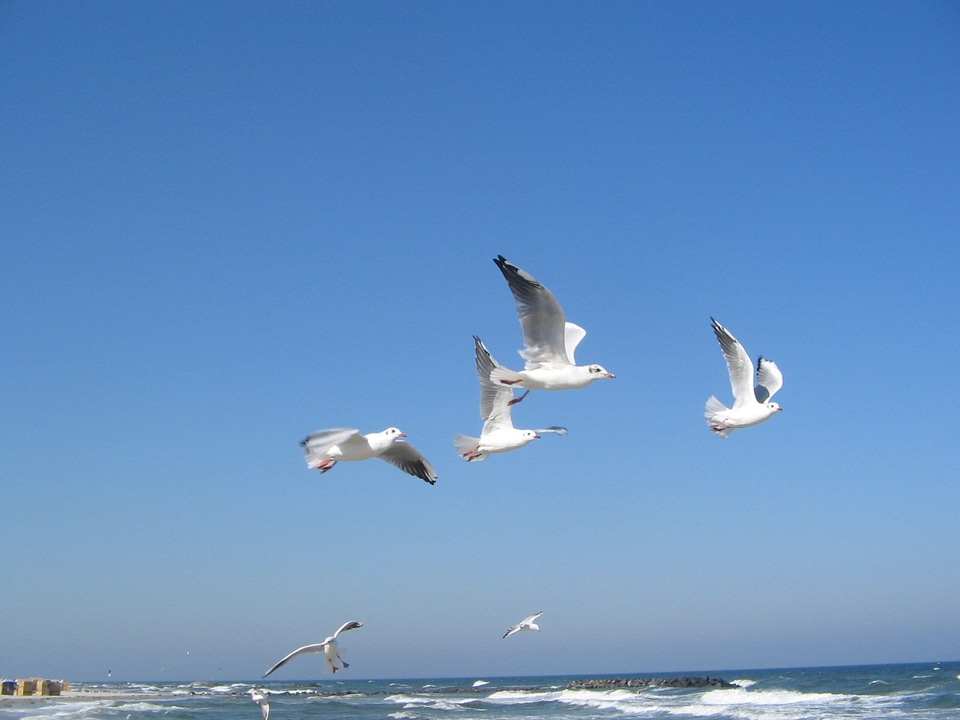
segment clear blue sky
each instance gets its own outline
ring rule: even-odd
[[[352,677],[466,676],[683,670],[936,660],[960,657],[960,446],[956,425],[960,385],[960,10],[955,2],[364,3],[5,2],[0,7],[0,538],[2,550],[0,675],[130,679],[239,679],[256,677],[287,652],[355,618],[367,625],[343,638]],[[588,329],[577,360],[606,365],[618,378],[572,393],[534,393],[514,412],[518,426],[566,425],[570,432],[470,466],[453,453],[452,435],[480,431],[472,335],[478,334],[501,362],[517,368],[521,336],[513,299],[492,260],[501,253],[554,291],[571,320]],[[705,426],[702,407],[709,394],[731,401],[727,376],[710,315],[783,370],[782,415],[721,442]],[[342,426],[377,430],[400,426],[440,472],[434,487],[380,462],[340,465],[323,477],[306,469],[298,442],[313,429]],[[540,609],[542,631],[500,640],[507,626]],[[277,679],[321,677],[319,661],[299,660]]]

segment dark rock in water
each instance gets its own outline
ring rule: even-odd
[[[574,681],[567,685],[564,689],[603,689],[661,687],[684,688],[700,688],[709,687],[734,688],[739,686],[719,678],[713,678],[707,677],[643,678],[597,678]]]

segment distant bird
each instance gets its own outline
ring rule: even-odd
[[[520,399],[515,398],[513,389],[506,385],[497,384],[490,379],[492,371],[496,369],[498,365],[480,339],[474,336],[477,369],[480,385],[480,414],[484,421],[480,438],[456,435],[454,441],[457,453],[469,461],[482,461],[491,454],[505,452],[521,448],[536,439],[540,439],[540,433],[566,434],[566,429],[558,426],[534,430],[522,430],[514,427],[511,416],[511,406],[526,396],[528,389]]]
[[[544,614],[543,611],[526,618],[519,623],[509,628],[502,638],[506,638],[518,632],[525,631],[540,630],[539,626],[534,621]]]
[[[339,428],[317,431],[301,442],[305,454],[308,467],[319,469],[322,474],[332,469],[337,462],[356,461],[378,458],[392,464],[408,474],[418,477],[431,484],[435,483],[438,476],[431,464],[410,444],[401,440],[407,436],[396,427],[391,427],[381,432],[362,435],[359,430],[350,428]]]
[[[269,694],[267,690],[252,688],[248,690],[252,700],[260,705],[262,716],[262,720],[269,720],[270,707],[269,706]]]
[[[515,298],[526,347],[520,353],[526,362],[524,370],[516,372],[500,366],[494,369],[492,379],[496,383],[530,389],[563,390],[582,388],[597,380],[616,377],[599,365],[577,366],[574,358],[575,349],[587,333],[584,329],[565,320],[564,312],[553,294],[533,277],[508,261],[502,255],[494,260],[504,276]]]
[[[783,385],[782,375],[775,363],[762,357],[759,358],[756,370],[756,388],[753,379],[754,371],[751,359],[743,347],[732,334],[715,319],[711,318],[713,330],[721,346],[728,368],[732,390],[735,400],[733,408],[727,408],[713,395],[706,401],[705,414],[710,429],[720,437],[725,438],[735,429],[756,425],[767,420],[782,409],[778,403],[769,401]]]
[[[348,668],[349,664],[342,660],[338,653],[337,637],[343,632],[362,627],[364,623],[357,621],[352,621],[343,624],[332,636],[328,637],[321,643],[313,644],[301,647],[286,656],[267,671],[263,676],[265,678],[292,659],[302,654],[322,652],[325,658],[327,665],[334,674],[340,669],[338,661],[343,668]]]

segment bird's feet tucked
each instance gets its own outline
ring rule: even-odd
[[[324,461],[317,466],[321,474],[325,473],[332,469],[335,465],[337,461],[330,459]]]
[[[510,406],[514,405],[523,401],[530,391],[528,388],[521,396],[514,398],[507,403],[509,407]],[[506,382],[508,381],[503,381]]]

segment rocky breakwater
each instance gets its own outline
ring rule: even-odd
[[[652,687],[691,688],[717,687],[722,688],[735,688],[739,686],[719,678],[706,677],[642,678],[596,678],[572,681],[564,689],[578,690],[583,689],[606,689],[635,688],[640,689]]]

